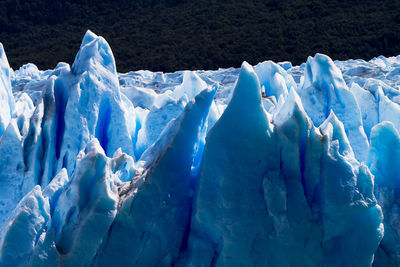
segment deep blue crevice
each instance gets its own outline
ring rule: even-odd
[[[204,120],[203,119],[200,134],[195,144],[194,151],[193,160],[191,168],[191,175],[192,177],[197,176],[200,170],[200,165],[201,167],[204,152],[205,144],[205,137],[207,132],[207,128],[204,124]]]
[[[281,144],[279,154],[280,163],[279,166],[280,170],[280,174],[283,175],[284,171],[283,170],[283,148]]]
[[[39,148],[38,146],[37,154],[36,177],[37,179],[36,184],[43,186],[42,185],[43,175],[44,171],[44,167],[46,160],[45,155],[46,157],[47,142],[46,138],[45,133],[43,130],[41,134],[40,133],[41,142]]]
[[[50,215],[52,216],[54,212],[54,210],[58,202],[60,196],[63,190],[59,190],[57,191],[56,191],[51,199],[50,204],[49,202],[50,206]]]
[[[377,123],[380,123],[380,113],[379,111],[381,98],[380,100],[380,94],[378,93],[376,93],[377,97],[376,95],[377,107]]]
[[[74,205],[68,212],[66,216],[65,223],[66,225],[69,224],[69,223],[71,220],[76,211],[76,207]]]
[[[325,118],[328,118],[330,114],[331,105],[331,101],[330,88],[325,82],[323,85],[323,90],[325,91],[326,95],[326,99],[325,112],[324,110],[325,114]]]
[[[38,242],[40,237],[41,237],[42,233],[46,232],[47,230],[47,226],[44,226],[44,227],[40,229],[37,233],[35,237],[35,242],[34,240],[35,247]]]
[[[67,151],[64,156],[63,158],[62,167],[63,168],[67,168],[68,156],[68,151]]]
[[[107,149],[109,140],[108,133],[108,127],[110,123],[111,117],[111,108],[108,99],[105,99],[100,105],[97,124],[96,129],[96,137],[98,140],[101,146],[104,150],[107,156]]]
[[[58,160],[60,157],[60,152],[64,134],[65,124],[65,111],[67,102],[65,98],[64,92],[65,90],[63,86],[59,80],[56,80],[54,86],[55,96],[56,112],[55,116],[56,118],[55,122],[56,126],[56,135],[55,137],[56,141],[55,146],[56,159]]]
[[[29,169],[30,165],[29,158],[30,160],[30,155],[32,151],[33,146],[36,132],[36,129],[33,123],[34,118],[31,118],[30,123],[30,125],[27,136],[25,138],[23,145],[23,160],[25,168],[25,171],[26,173]]]
[[[216,266],[217,262],[221,252],[221,246],[218,244],[214,243],[212,246],[214,249],[214,253],[210,263],[210,267],[212,267]],[[221,241],[222,243],[222,240]]]
[[[189,200],[188,202],[189,204],[189,214],[182,241],[179,254],[182,254],[182,252],[187,250],[188,249],[189,237],[191,230],[192,218],[193,214],[194,196],[192,195]],[[196,192],[196,188],[198,183],[198,179],[190,179],[190,187],[192,191],[192,192]]]
[[[23,135],[22,130],[23,130],[24,122],[25,117],[24,116],[20,116],[19,118],[18,116],[17,123],[18,129],[20,134]]]
[[[325,171],[325,160],[326,160],[325,156],[321,154],[319,162],[319,167],[320,165],[319,172],[319,182],[317,194],[318,194],[314,201],[318,201],[316,202],[320,208],[318,212],[320,214],[320,218],[322,216],[321,214],[325,209],[323,198],[324,195],[326,194],[325,187],[326,180],[324,179],[323,179]]]
[[[142,124],[138,116],[136,116],[136,125],[134,137],[132,139],[133,148],[135,159],[135,161],[140,159],[141,154],[136,148],[135,150],[135,146],[137,139],[138,141],[138,135],[139,131],[142,127]]]
[[[46,92],[43,97],[44,113],[41,122],[41,132],[39,136],[40,140],[38,144],[37,152],[36,153],[35,170],[36,184],[43,186],[42,183],[45,166],[47,160],[46,156],[50,138],[47,134],[46,128],[47,126],[47,122],[52,119],[52,112],[54,105],[53,98]]]
[[[394,195],[395,199],[400,200],[400,180],[398,176],[396,180],[395,178],[395,182],[397,179],[397,182],[395,186]]]
[[[310,202],[308,198],[307,189],[307,185],[305,179],[305,160],[306,154],[307,134],[307,130],[304,130],[301,135],[299,151],[300,161],[300,167],[301,181],[305,196],[308,203],[310,206]]]

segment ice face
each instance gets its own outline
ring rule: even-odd
[[[97,139],[93,139],[88,143],[86,148],[78,155],[76,168],[74,173],[71,178],[71,182],[66,186],[59,196],[52,215],[52,225],[55,230],[55,242],[65,264],[73,266],[78,264],[88,265],[92,262],[102,238],[108,230],[117,212],[118,194],[118,184],[121,182],[116,178],[115,171],[111,167],[113,159],[108,159],[105,154]]]
[[[204,126],[215,91],[207,90],[199,94],[185,109],[182,115],[172,122],[170,127],[164,133],[157,142],[158,153],[154,153],[155,165],[151,166],[140,176],[129,184],[121,195],[122,205],[103,243],[103,247],[97,253],[95,266],[110,265],[114,264],[130,266],[135,265],[145,266],[170,265],[178,260],[190,226],[191,206],[191,201],[193,197],[193,179],[191,169],[196,152],[195,145]],[[120,247],[123,241],[124,246]]]
[[[24,195],[30,191],[30,190],[25,191],[26,189],[24,178],[24,170],[22,144],[22,138],[19,132],[16,124],[14,120],[12,120],[0,140],[0,150],[1,154],[0,167],[0,201],[1,205],[0,212],[0,228],[5,223],[9,214],[13,210]]]
[[[257,78],[251,66],[244,63],[231,101],[224,113],[208,135],[196,194],[194,199],[192,225],[188,243],[187,264],[194,266],[207,266],[213,264],[220,266],[228,266],[246,264],[257,266],[269,263],[274,266],[296,265],[300,261],[303,266],[323,265],[344,266],[358,265],[365,266],[371,264],[374,253],[383,234],[382,213],[374,198],[372,190],[372,176],[365,165],[360,165],[354,158],[342,124],[333,113],[328,118],[322,125],[322,134],[313,125],[307,115],[295,90],[291,89],[284,104],[270,123],[261,105],[260,88]],[[355,245],[355,240],[363,240],[361,245]],[[352,231],[352,240],[346,235]],[[248,151],[245,155],[235,152]],[[346,216],[337,217],[337,212]],[[346,252],[350,257],[341,257]],[[343,156],[340,151],[346,152]]]
[[[366,158],[365,152],[368,147],[368,141],[363,128],[361,114],[358,104],[354,96],[347,86],[343,78],[341,71],[336,67],[331,59],[325,55],[317,54],[314,58],[309,57],[306,64],[303,87],[301,90],[301,97],[306,111],[317,127],[330,115],[330,110],[334,111],[337,117],[341,120],[344,125],[350,142],[357,159],[364,162]]]
[[[385,121],[373,127],[371,133],[371,143],[368,158],[368,165],[375,178],[375,195],[378,202],[381,206],[384,213],[384,222],[385,234],[378,250],[374,266],[395,266],[399,263],[400,255],[400,232],[398,226],[400,211],[400,182],[399,178],[400,171],[397,163],[400,156],[400,136],[393,123]]]
[[[213,261],[217,265],[248,264],[253,265],[261,262],[267,258],[269,253],[261,253],[267,246],[269,223],[266,214],[266,209],[262,192],[261,195],[263,177],[269,168],[268,158],[264,152],[270,150],[274,143],[270,141],[271,127],[261,103],[261,89],[255,72],[249,64],[244,62],[230,103],[221,117],[207,136],[202,166],[193,205],[193,214],[188,244],[188,262],[194,266],[203,266],[212,265]],[[246,150],[246,154],[239,153]]]
[[[105,39],[87,31],[73,64],[59,63],[54,70],[41,71],[31,62],[14,71],[9,67],[2,45],[0,54],[0,266],[313,266],[398,266],[400,257],[399,197],[400,185],[398,168],[400,140],[400,57],[379,57],[367,62],[362,60],[334,61],[319,53],[300,66],[292,66],[290,62],[263,62],[253,67],[244,61],[240,69],[229,68],[212,71],[178,71],[174,73],[140,71],[118,74],[112,50]]]
[[[32,254],[38,241],[46,232],[49,227],[50,218],[48,201],[42,195],[41,189],[39,185],[37,185],[24,197],[15,209],[10,219],[10,223],[5,226],[2,230],[0,238],[0,244],[1,248],[0,253],[0,265],[5,266],[25,266],[29,265],[29,261]]]
[[[265,95],[270,97],[274,95],[277,100],[280,95],[287,95],[289,89],[293,88],[297,90],[297,86],[293,79],[291,75],[288,75],[286,71],[279,65],[271,61],[267,61],[259,64],[255,67],[255,71],[258,77],[261,87],[264,87]]]
[[[2,44],[0,42],[0,136],[3,134],[9,123],[14,109],[14,99],[12,95],[11,82],[11,69],[8,63],[8,61]]]

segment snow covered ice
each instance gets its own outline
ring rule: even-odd
[[[106,40],[88,30],[72,65],[61,62],[52,70],[39,70],[32,62],[15,71],[10,68],[2,44],[0,51],[0,266],[400,266],[400,56],[388,58],[380,56],[369,61],[359,60],[333,61],[327,55],[317,54],[298,67],[288,62],[275,63],[269,60],[252,66],[245,62],[238,69],[232,68],[209,71],[179,71],[172,73],[142,71],[118,73],[112,51]]]

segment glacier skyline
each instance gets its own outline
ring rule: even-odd
[[[14,71],[9,67],[4,49],[0,47],[0,266],[296,266],[400,266],[400,167],[400,56],[388,58],[378,57],[368,61],[361,60],[333,61],[327,55],[317,54],[299,66],[292,66],[290,62],[275,63],[267,60],[253,67],[244,61],[240,69],[229,68],[212,71],[179,71],[172,73],[144,71],[118,73],[112,51],[106,40],[89,31],[85,35],[73,64],[59,63],[54,70],[39,71],[34,64],[27,64]]]

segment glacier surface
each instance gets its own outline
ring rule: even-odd
[[[41,71],[31,62],[14,71],[9,66],[4,49],[0,43],[0,266],[400,266],[400,56],[387,58],[381,56],[368,61],[360,60],[332,61],[327,55],[317,54],[298,67],[286,62],[265,61],[253,67],[244,61],[240,69],[231,68],[208,71],[179,71],[172,73],[142,71],[118,73],[111,49],[105,39],[87,31],[72,66],[61,61],[54,69]]]

